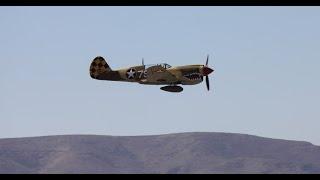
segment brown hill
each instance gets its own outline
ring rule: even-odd
[[[320,147],[307,142],[273,139],[241,134],[219,133],[180,133],[174,134],[147,136],[113,136],[79,135],[46,136],[40,137],[0,139],[0,173],[171,173],[289,173],[320,173]]]

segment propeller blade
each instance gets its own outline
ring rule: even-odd
[[[206,76],[206,83],[207,89],[209,92],[210,89],[209,78],[210,77]]]
[[[144,67],[144,58],[142,58],[142,64]]]
[[[208,66],[209,55],[207,55],[206,66]]]

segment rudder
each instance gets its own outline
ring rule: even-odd
[[[107,63],[103,57],[99,56],[95,57],[97,58],[94,58],[90,66],[90,76],[95,79],[99,79],[99,75],[101,75],[103,73],[112,71],[110,67]]]

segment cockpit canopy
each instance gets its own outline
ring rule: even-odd
[[[167,69],[172,67],[172,66],[166,63],[162,63],[158,64],[154,64],[146,65],[146,68],[154,66],[158,66],[159,65],[164,68]]]
[[[164,68],[166,69],[171,68],[171,65],[170,65],[166,63],[160,63],[162,64],[158,64],[160,65]]]

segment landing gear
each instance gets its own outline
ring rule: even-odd
[[[180,86],[174,85],[168,85],[170,86],[165,86],[160,88],[161,90],[169,92],[182,92],[183,90],[184,89]]]

